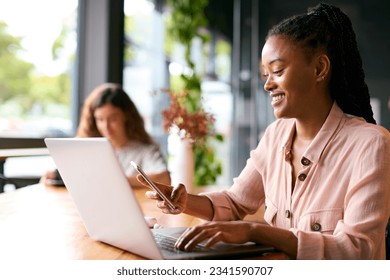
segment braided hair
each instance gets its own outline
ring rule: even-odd
[[[282,21],[270,30],[266,38],[279,35],[287,37],[288,39],[301,45],[305,50],[308,55],[313,54],[318,50],[323,49],[327,54],[331,62],[332,68],[330,83],[331,98],[336,101],[338,105],[345,113],[361,117],[370,123],[376,124],[370,102],[370,97],[362,65],[362,60],[357,46],[356,37],[350,19],[337,7],[325,3],[321,3],[313,8],[309,8],[307,14],[302,14],[293,16]]]

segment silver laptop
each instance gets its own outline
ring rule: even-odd
[[[149,259],[229,259],[259,255],[263,253],[273,251],[272,247],[250,243],[243,245],[226,244],[221,242],[210,248],[199,246],[192,252],[184,252],[173,247],[174,242],[186,228],[171,228],[153,229],[149,228],[137,200],[117,159],[114,151],[109,141],[104,138],[46,138],[45,142],[54,161],[83,221],[87,231],[91,238],[139,255]]]

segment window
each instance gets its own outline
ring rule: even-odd
[[[166,136],[163,131],[161,123],[161,110],[168,105],[168,98],[159,90],[167,87],[168,82],[167,75],[167,67],[165,57],[163,52],[164,32],[163,16],[157,9],[156,1],[140,0],[125,0],[124,4],[125,16],[125,40],[126,44],[124,54],[123,86],[134,102],[144,119],[147,130],[157,141],[166,154]]]
[[[70,135],[72,128],[71,111],[72,73],[74,69],[74,65],[77,43],[77,0],[18,0],[8,1],[0,0],[0,7],[0,137],[18,137],[40,138],[48,136],[61,136]]]
[[[169,97],[160,89],[175,88],[180,74],[186,70],[183,47],[172,39],[166,31],[166,26],[170,20],[170,9],[163,6],[159,0],[125,0],[125,58],[123,80],[124,87],[144,117],[147,130],[156,138],[163,150],[168,155],[168,166],[170,167],[175,164],[169,160],[175,157],[173,150],[162,127],[161,111],[169,105]],[[217,147],[217,155],[223,162],[223,175],[218,180],[217,184],[226,185],[229,180],[229,163],[226,159],[230,143],[229,139],[232,111],[232,96],[229,83],[231,66],[231,44],[221,36],[213,33],[215,40],[210,44],[203,46],[198,42],[194,41],[194,53],[197,57],[197,68],[208,80],[203,83],[202,88],[206,108],[216,116],[217,120],[216,127],[220,133],[224,134],[226,140]],[[212,79],[208,79],[207,74],[211,74]]]

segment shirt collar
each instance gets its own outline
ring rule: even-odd
[[[333,137],[339,130],[345,122],[345,117],[343,111],[339,107],[335,101],[328,116],[320,130],[306,151],[303,156],[313,162],[318,162],[319,159],[325,148],[330,141]]]
[[[317,134],[308,148],[302,156],[306,158],[312,162],[318,162],[319,159],[323,151],[327,145],[330,141],[333,135],[340,129],[342,125],[345,121],[345,117],[343,111],[339,107],[335,101],[325,121],[320,130]],[[294,135],[296,124],[296,120],[290,122],[289,129],[289,133],[286,133],[285,137],[281,143],[283,143],[282,151],[285,153],[286,160],[289,159],[292,144],[292,140]]]

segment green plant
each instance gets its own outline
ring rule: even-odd
[[[167,131],[172,124],[176,126],[186,135],[184,136],[193,140],[193,145],[195,165],[195,185],[207,185],[215,183],[218,177],[222,172],[222,163],[217,159],[213,145],[217,141],[223,141],[223,136],[215,133],[213,115],[206,112],[203,107],[201,87],[201,77],[195,70],[195,65],[191,57],[192,45],[194,38],[199,38],[203,44],[209,41],[209,37],[205,30],[207,26],[208,22],[203,12],[205,8],[208,4],[208,0],[199,0],[195,1],[185,0],[167,0],[172,9],[172,19],[168,31],[172,37],[185,47],[185,59],[187,66],[192,70],[190,74],[181,74],[182,86],[183,88],[177,92],[169,91],[171,99],[171,104],[169,108],[163,111],[164,121],[164,127]]]

